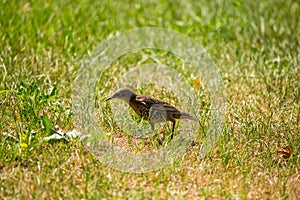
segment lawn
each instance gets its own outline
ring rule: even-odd
[[[112,1],[108,0],[98,1],[83,0],[75,1],[14,1],[2,0],[0,4],[0,166],[1,173],[0,190],[0,199],[300,199],[300,2],[291,0],[241,1],[152,0]],[[186,35],[204,47],[220,73],[226,96],[226,108],[224,125],[212,150],[203,157],[199,156],[199,150],[209,125],[210,113],[210,95],[201,77],[195,76],[190,69],[190,64],[170,53],[159,49],[145,49],[119,57],[102,73],[97,86],[97,95],[94,102],[96,109],[104,108],[97,124],[111,142],[131,152],[155,151],[170,145],[167,139],[157,142],[160,138],[152,138],[145,140],[133,138],[118,128],[112,114],[113,102],[102,104],[103,100],[110,96],[123,74],[139,64],[161,63],[181,73],[201,97],[197,102],[201,129],[197,129],[194,141],[176,161],[164,168],[143,173],[131,173],[113,169],[101,161],[80,138],[63,139],[55,141],[44,139],[60,131],[65,133],[80,129],[72,101],[75,84],[83,62],[91,55],[100,43],[122,32],[143,27],[159,27],[173,30]],[[160,89],[153,84],[135,88],[138,93],[149,94],[180,107],[181,103],[169,89]],[[133,112],[129,110],[129,115],[135,122],[144,123]],[[168,133],[168,125],[161,132]]]

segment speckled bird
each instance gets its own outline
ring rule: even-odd
[[[176,123],[176,119],[185,119],[192,120],[196,121],[196,118],[187,113],[180,111],[173,106],[166,102],[156,99],[152,97],[141,94],[137,94],[128,88],[122,88],[117,90],[113,95],[106,99],[106,101],[113,99],[120,99],[128,103],[130,107],[134,110],[137,115],[143,119],[149,121],[151,126],[152,132],[155,128],[155,123],[159,122],[172,121],[172,129],[171,140],[173,137],[174,131]]]

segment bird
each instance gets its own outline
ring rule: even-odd
[[[160,122],[172,121],[172,126],[171,139],[173,139],[174,131],[176,123],[176,119],[186,119],[196,121],[197,119],[189,114],[188,113],[179,111],[178,109],[166,102],[146,95],[141,94],[137,94],[129,88],[120,88],[104,101],[109,101],[113,99],[119,99],[125,101],[135,112],[138,116],[145,120],[150,122],[151,130],[154,131],[155,127],[155,123]]]

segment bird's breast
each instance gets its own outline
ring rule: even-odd
[[[143,104],[139,102],[134,101],[130,101],[129,104],[130,106],[135,112],[138,116],[146,120],[150,119],[148,118],[149,116],[149,109]]]

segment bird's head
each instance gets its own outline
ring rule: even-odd
[[[129,101],[131,97],[136,95],[131,89],[127,88],[122,88],[118,90],[112,95],[108,98],[105,100],[108,101],[115,98],[123,100],[127,102],[129,102]]]

